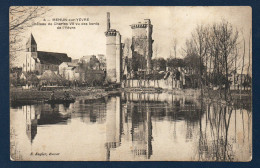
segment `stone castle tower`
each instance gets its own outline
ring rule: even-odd
[[[140,70],[138,69],[144,70],[149,72],[151,70],[151,66],[152,48],[153,41],[152,36],[153,26],[151,23],[150,19],[145,19],[144,22],[138,22],[137,24],[133,24],[131,25],[132,33],[132,45],[131,45],[133,64],[133,68],[135,71]]]
[[[123,46],[121,42],[121,36],[119,32],[114,29],[111,29],[110,26],[110,14],[108,11],[107,16],[107,31],[105,32],[106,40],[106,57],[107,73],[106,80],[109,82],[116,83],[120,83],[121,81],[121,71],[122,49]]]

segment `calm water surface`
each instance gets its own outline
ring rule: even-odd
[[[251,109],[246,106],[242,108],[237,108],[234,106],[226,106],[209,102],[201,102],[189,96],[178,96],[165,93],[157,94],[152,94],[122,93],[122,95],[112,96],[96,100],[77,100],[75,103],[67,105],[60,104],[54,105],[45,104],[31,105],[27,105],[19,107],[11,107],[11,143],[15,148],[11,147],[11,151],[18,160],[99,160],[103,161],[110,160],[170,160],[187,161],[191,160],[198,161],[250,161],[252,153],[252,114]]]

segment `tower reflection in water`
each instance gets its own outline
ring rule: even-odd
[[[25,114],[26,120],[26,132],[27,136],[31,143],[32,144],[37,134],[37,127],[42,125],[61,124],[65,124],[70,117],[70,113],[60,113],[60,109],[62,109],[64,112],[67,107],[67,105],[53,105],[45,104],[42,104],[38,105],[28,105],[22,106],[22,109]]]
[[[110,150],[119,146],[120,146],[121,139],[122,121],[121,99],[119,96],[116,97],[112,97],[108,98],[108,100],[106,104],[106,113],[107,111],[106,118],[106,142],[105,146],[107,150],[106,160],[110,160]]]
[[[114,97],[110,97],[106,103],[106,142],[105,146],[107,151],[106,160],[110,160],[110,151],[120,146],[123,137],[126,141],[132,141],[131,149],[131,153],[135,156],[142,156],[146,159],[149,159],[152,153],[152,132],[151,111],[149,105],[149,103],[141,99],[137,105],[133,100],[132,104],[128,99],[121,98],[121,96]],[[124,107],[121,105],[124,104]]]
[[[195,102],[190,98],[185,97],[176,95],[160,93],[126,93],[122,94],[123,104],[125,104],[124,108],[125,122],[127,124],[123,124],[128,128],[131,127],[131,130],[126,132],[131,134],[131,140],[132,142],[131,151],[134,156],[134,160],[150,159],[153,154],[153,124],[159,123],[165,121],[170,123],[174,123],[173,137],[177,140],[176,129],[176,123],[181,120],[186,121],[187,129],[191,130],[187,132],[186,139],[192,139],[192,127],[194,130],[194,125],[199,122],[199,115],[198,111],[200,111],[199,102]],[[172,133],[167,130],[160,130],[168,134]]]
[[[35,110],[35,106],[27,105],[29,106],[23,106],[22,109],[23,107],[23,112],[25,112],[26,118],[26,133],[31,143],[33,143],[33,141],[37,133],[37,128],[38,120],[40,117],[40,115],[39,110]]]
[[[38,144],[44,143],[43,139],[37,139],[37,134],[41,134],[41,138],[47,137],[40,133],[42,129],[36,128],[44,125],[44,129],[51,131],[57,124],[67,124],[66,126],[57,128],[62,132],[65,129],[71,130],[70,125],[70,121],[75,123],[79,122],[84,123],[78,127],[86,127],[90,132],[84,133],[88,135],[89,140],[86,144],[96,141],[96,137],[90,135],[92,127],[88,126],[100,125],[92,128],[105,128],[99,132],[102,134],[99,141],[91,150],[102,147],[102,159],[98,158],[96,160],[160,160],[159,156],[162,154],[169,160],[179,159],[207,161],[222,161],[247,160],[249,155],[252,151],[252,110],[248,107],[243,109],[235,105],[229,106],[211,102],[202,102],[187,96],[181,96],[163,93],[159,94],[155,93],[123,93],[120,95],[115,95],[96,100],[79,100],[69,106],[59,105],[52,106],[47,104],[27,105],[22,107],[26,121],[25,132],[31,144],[35,141]],[[179,157],[179,152],[185,153],[184,155]],[[79,136],[85,132],[79,132]],[[64,142],[64,146],[69,145]],[[190,146],[190,148],[185,147]]]

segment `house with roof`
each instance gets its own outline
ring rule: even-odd
[[[80,81],[84,80],[84,77],[82,78],[81,76],[85,76],[81,73],[84,73],[84,70],[82,70],[79,64],[74,62],[63,62],[63,63],[59,65],[59,74],[65,79],[70,80],[68,81],[73,81],[77,80]]]
[[[23,65],[23,71],[26,72],[34,72],[37,74],[42,74],[44,71],[49,70],[58,72],[59,66],[61,63],[66,62],[71,62],[71,58],[65,53],[48,52],[44,51],[38,51],[37,48],[37,44],[32,34],[31,34],[26,44],[26,57],[25,62]]]

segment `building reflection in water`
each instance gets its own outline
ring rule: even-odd
[[[157,152],[166,153],[171,153],[173,158],[179,153],[175,153],[176,145],[192,145],[193,149],[185,149],[193,160],[206,161],[225,161],[244,160],[248,154],[252,152],[252,114],[251,110],[243,110],[235,105],[229,106],[212,102],[201,102],[188,96],[175,95],[164,93],[159,94],[155,93],[123,93],[120,95],[112,96],[95,100],[78,100],[69,106],[59,105],[52,106],[47,104],[30,105],[24,106],[22,108],[26,117],[26,133],[31,143],[40,132],[37,127],[43,125],[51,128],[58,124],[68,124],[71,118],[83,123],[81,127],[88,125],[99,124],[105,127],[104,135],[104,139],[100,141],[105,152],[104,157],[108,160],[120,160],[117,155],[122,153],[130,156],[129,160],[143,160],[145,159],[156,160],[158,155]],[[169,146],[169,151],[163,151],[167,148],[159,149],[155,144],[163,140],[160,135],[170,138],[165,145]],[[158,133],[159,128],[166,128],[166,130],[160,130],[164,133]],[[168,127],[161,127],[163,122]],[[251,109],[247,105],[246,109]]]
[[[138,97],[138,101],[135,103],[131,104],[130,108],[128,113],[130,113],[132,122],[131,134],[132,136],[132,148],[131,152],[136,156],[143,156],[147,159],[149,159],[152,154],[152,142],[151,144],[152,136],[152,132],[151,113],[151,109],[148,98],[146,98],[144,94],[139,94]]]
[[[23,108],[23,112],[25,112],[26,118],[26,133],[31,143],[33,143],[33,141],[37,133],[37,129],[38,119],[40,118],[40,114],[38,110],[34,108],[36,107],[31,105],[27,105],[22,107]]]
[[[119,146],[120,146],[121,139],[122,123],[122,117],[121,102],[121,98],[118,96],[114,97],[109,97],[106,103],[106,142],[105,146],[107,151],[106,158],[106,160],[110,160],[110,150],[118,147]]]
[[[81,122],[87,123],[85,124],[92,123],[96,123],[101,124],[105,123],[106,119],[106,102],[105,98],[99,98],[101,99],[91,100],[86,100],[82,99],[77,101],[74,103],[72,108],[74,113],[73,114],[72,118],[78,117],[83,121]]]
[[[153,126],[152,122],[159,122],[163,120],[167,120],[174,123],[174,127],[173,136],[175,140],[177,139],[176,128],[176,123],[181,120],[186,121],[187,129],[186,141],[192,139],[192,134],[196,125],[198,125],[200,117],[204,113],[200,113],[200,102],[193,102],[192,98],[186,98],[183,96],[152,93],[153,94],[143,93],[122,93],[122,99],[125,100],[125,118],[126,116],[125,122],[131,122],[131,128],[132,144],[131,151],[135,156],[142,157],[149,160],[153,152],[152,144],[153,138],[152,132]],[[167,131],[164,133],[168,133]]]
[[[62,113],[60,113],[59,108],[60,110],[61,106],[64,106],[63,109],[67,108],[63,105],[62,104],[58,105],[41,104],[39,105],[28,105],[22,106],[22,109],[25,114],[26,120],[26,132],[27,136],[32,144],[35,137],[36,137],[37,133],[37,127],[41,125],[60,124],[65,124],[70,117],[70,113],[66,114]]]

